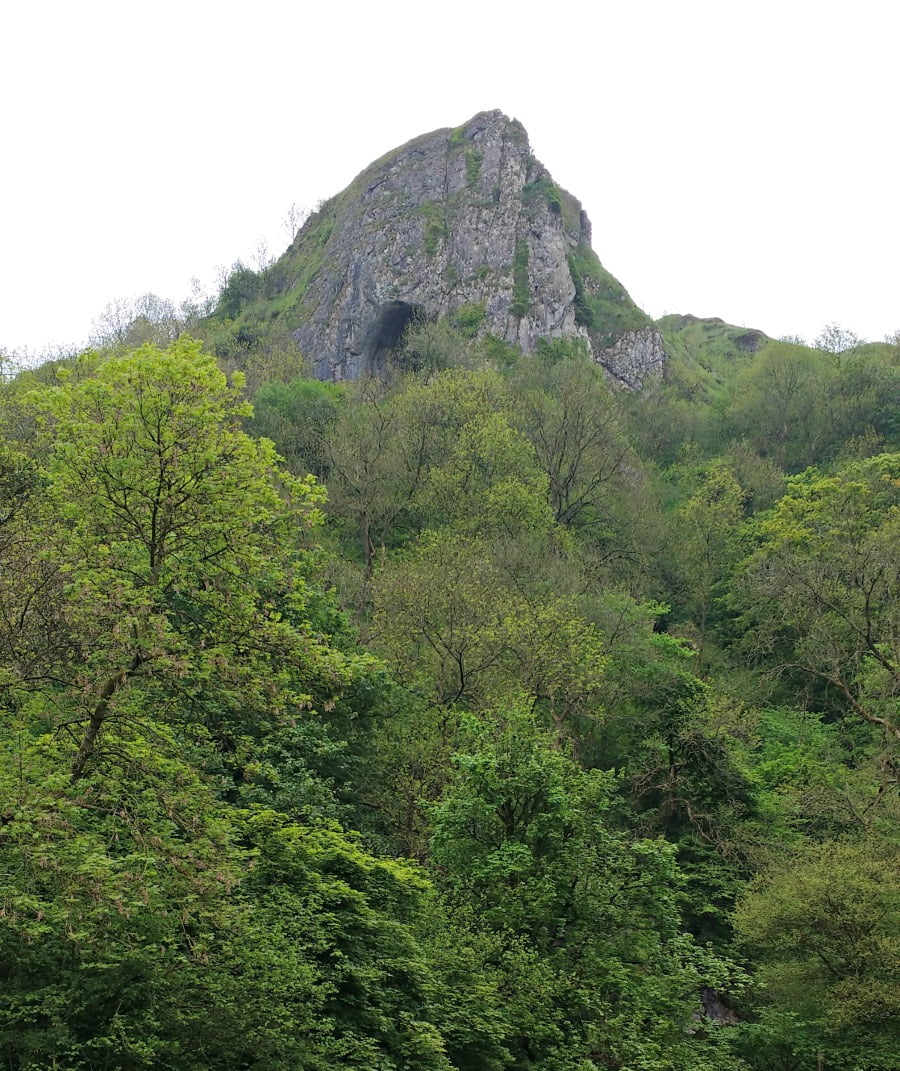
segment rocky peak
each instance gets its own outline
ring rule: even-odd
[[[603,269],[591,247],[591,225],[579,202],[556,184],[532,154],[524,127],[497,110],[480,113],[461,126],[420,136],[376,161],[308,220],[275,270],[284,281],[276,314],[294,320],[292,332],[320,378],[336,380],[381,372],[414,317],[464,316],[473,332],[494,335],[531,353],[541,337],[582,338],[600,363],[629,386],[639,385],[646,354],[657,371],[663,347],[652,326],[618,282]]]

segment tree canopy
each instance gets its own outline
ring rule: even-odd
[[[221,316],[206,325],[207,345],[182,335],[167,310],[151,303],[91,352],[0,381],[0,1062],[11,1071],[122,1069],[465,1071],[896,1071],[897,906],[900,474],[895,406],[897,349],[826,332],[813,348],[690,318],[660,324],[673,357],[664,377],[633,393],[612,389],[581,343],[546,338],[530,356],[480,333],[478,308],[414,323],[383,378],[330,385],[310,379],[290,339],[240,340]],[[234,271],[220,307],[237,302],[263,283]]]

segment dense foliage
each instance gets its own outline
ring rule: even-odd
[[[900,678],[900,459],[897,345],[863,346],[833,330],[816,348],[752,338],[710,320],[663,323],[673,360],[667,376],[634,395],[613,390],[580,345],[549,340],[529,359],[473,330],[471,322],[414,324],[388,378],[336,387],[306,378],[289,348],[237,354],[218,317],[208,329],[225,371],[196,340],[120,332],[98,351],[10,379],[0,389],[0,1055],[7,1069],[366,1069],[422,1071],[890,1071],[899,1067],[897,809]],[[241,302],[252,273],[230,278],[222,302]]]

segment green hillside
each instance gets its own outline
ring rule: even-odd
[[[0,1051],[7,1068],[108,1068],[663,1069],[694,1071],[889,1071],[898,1067],[897,815],[900,462],[897,421],[898,347],[885,344],[831,354],[713,322],[681,317],[660,324],[672,354],[669,374],[636,394],[612,387],[581,344],[549,339],[530,357],[442,322],[413,325],[403,343],[414,370],[340,386],[297,375],[293,361],[249,344],[230,381],[197,341],[115,345],[5,381],[0,389],[2,512],[0,519],[0,850]]]

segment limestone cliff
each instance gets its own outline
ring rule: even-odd
[[[463,126],[423,135],[377,160],[309,219],[272,273],[280,282],[269,313],[285,321],[321,379],[343,379],[381,372],[413,317],[461,316],[477,334],[492,334],[531,353],[543,337],[583,338],[608,372],[632,388],[662,366],[665,356],[658,334],[621,285],[603,269],[592,249],[590,223],[578,200],[558,187],[532,153],[524,127],[495,110],[478,114]]]

